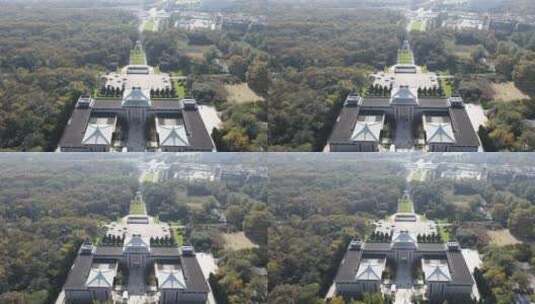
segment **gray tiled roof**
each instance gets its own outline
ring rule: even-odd
[[[96,110],[117,110],[117,111],[121,110],[121,104],[123,102],[119,99],[96,99],[94,102],[93,109]]]
[[[376,107],[382,108],[386,108],[390,107],[390,100],[387,98],[369,97],[371,98],[364,98],[362,103],[362,107],[365,108],[378,108]]]
[[[473,284],[473,280],[464,258],[461,251],[447,251],[446,254],[448,262],[453,283],[462,284]]]
[[[348,107],[344,107],[341,112],[332,132],[329,142],[333,143],[340,142],[347,142],[352,134],[354,126],[355,126],[359,111],[359,107],[355,106]]]
[[[420,99],[419,100],[419,104],[420,108],[442,108],[446,109],[449,108],[449,103],[447,99],[443,98],[428,98],[424,97]]]
[[[74,262],[73,266],[70,271],[68,275],[67,280],[64,286],[65,289],[86,289],[85,284],[90,271],[93,260],[93,255],[78,255]]]
[[[461,107],[456,107],[450,108],[448,99],[442,98],[424,98],[419,100],[418,108],[426,114],[449,115],[452,124],[455,140],[454,146],[467,147],[479,147],[479,141],[475,130],[472,125],[465,108]],[[361,106],[355,105],[347,106],[343,107],[329,138],[329,143],[334,144],[346,144],[351,143],[351,138],[358,116],[366,112],[372,112],[376,115],[387,110],[391,106],[388,98],[382,98],[370,97],[362,99]]]
[[[179,249],[175,247],[151,247],[151,256],[154,257],[179,257],[180,255]]]
[[[339,267],[335,280],[336,282],[347,281],[353,281],[355,278],[356,272],[362,256],[362,251],[358,250],[348,250],[345,255]]]
[[[152,101],[152,106],[151,110],[179,110],[183,107],[178,99],[157,99]]]
[[[372,254],[376,252],[381,252],[390,251],[391,249],[391,244],[389,243],[380,243],[366,242],[363,247],[365,252],[368,253]]]
[[[205,292],[209,292],[209,288],[196,257],[197,256],[182,256],[180,258],[186,280],[187,287],[189,291]]]
[[[115,131],[115,125],[110,124],[106,125],[92,124],[91,123],[86,127],[86,132],[82,141],[83,144],[98,145],[110,145],[113,132]]]
[[[161,145],[164,146],[185,146],[189,145],[187,140],[184,126],[179,126],[175,127],[169,128],[167,133],[162,136],[163,138],[161,141]],[[161,128],[164,129],[166,128]]]
[[[472,146],[476,147],[479,146],[479,141],[476,132],[473,127],[467,112],[464,108],[451,108],[449,112],[455,134],[456,141],[456,145],[465,146]]]
[[[424,254],[429,253],[443,253],[446,249],[445,245],[444,244],[434,243],[418,243],[418,251]]]
[[[95,256],[98,257],[115,257],[119,258],[122,257],[123,253],[123,249],[124,248],[120,247],[102,246],[96,248]]]
[[[197,110],[183,110],[182,114],[186,128],[188,131],[188,137],[189,143],[191,148],[198,150],[210,151],[214,149],[214,146],[211,139],[210,134],[212,130],[207,130],[199,111]]]
[[[85,133],[86,127],[90,117],[91,113],[91,109],[87,108],[88,109],[75,108],[70,119],[68,123],[65,127],[62,137],[60,141],[60,146],[79,146],[82,140]]]
[[[140,88],[132,88],[131,90],[127,90],[127,94],[123,98],[122,102],[122,106],[129,107],[151,107],[151,102],[150,95],[147,91],[149,90],[143,90]]]
[[[393,94],[391,102],[392,104],[407,105],[416,105],[418,101],[418,99],[417,95],[412,92],[408,87],[402,87]]]
[[[154,100],[149,111],[154,114],[162,113],[169,114],[176,114],[182,116],[186,127],[189,145],[187,150],[196,151],[211,151],[215,149],[210,134],[212,130],[207,130],[198,109],[184,109],[181,103],[176,99],[169,99],[167,100]],[[121,99],[96,99],[92,108],[83,109],[79,108],[75,108],[73,112],[69,123],[66,127],[59,144],[60,147],[69,147],[84,148],[82,141],[87,125],[92,113],[113,113],[118,114],[125,110],[121,106]]]

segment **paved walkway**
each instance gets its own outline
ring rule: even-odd
[[[65,302],[65,291],[62,289],[55,303],[56,304],[64,304]]]
[[[148,303],[147,301],[147,297],[143,296],[129,296],[128,300],[128,304],[144,304]]]
[[[145,282],[144,280],[145,276],[142,268],[130,268],[129,270],[128,287],[127,285],[128,293],[129,295],[133,296],[137,295],[142,296],[144,295],[146,290],[145,286]]]
[[[216,107],[204,105],[199,105],[199,112],[207,130],[210,136],[211,140],[215,147],[215,144],[211,136],[213,129],[215,128],[219,129],[222,125],[222,122],[215,108]]]
[[[412,282],[411,265],[407,263],[399,262],[398,265],[396,272],[395,284],[398,289],[411,289],[412,287]]]
[[[465,104],[465,107],[473,127],[476,133],[478,132],[480,126],[486,126],[488,119],[486,116],[484,111],[481,105],[469,104]],[[480,141],[479,136],[478,139]],[[478,152],[482,152],[484,151],[480,151]]]
[[[473,272],[476,267],[479,268],[481,267],[483,263],[480,256],[479,252],[477,250],[467,249],[462,249],[462,254],[466,262],[468,268],[473,278]],[[472,297],[476,298],[478,301],[480,298],[480,294],[477,287],[477,284],[474,284],[473,287],[472,293]]]
[[[211,106],[203,105],[199,105],[198,108],[199,108],[199,112],[204,123],[210,135],[214,127],[215,128],[220,128],[222,124],[222,122],[218,115],[216,110],[215,107]]]
[[[216,261],[212,254],[206,253],[197,253],[196,256],[206,281],[211,273],[215,274],[217,272],[218,268]],[[208,299],[207,304],[216,304],[216,303],[215,299],[211,290],[210,289],[210,293],[208,295]]]
[[[406,149],[410,149],[414,146],[412,138],[412,127],[409,122],[410,121],[402,119],[396,122],[397,123],[395,133],[394,142],[393,142],[396,147],[396,150],[401,149],[401,150]]]
[[[127,146],[128,152],[145,152],[145,142],[146,144],[145,135],[145,124],[141,122],[137,123],[129,123],[128,130],[128,135]]]
[[[398,289],[395,294],[395,300],[394,304],[411,304],[412,302],[411,298],[412,300],[413,291],[412,289]]]
[[[333,283],[330,287],[326,295],[325,300],[327,301],[329,299],[333,298],[335,295],[336,290],[335,285],[335,283]]]

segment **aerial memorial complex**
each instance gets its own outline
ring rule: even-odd
[[[440,84],[440,79],[435,73],[425,72],[422,68],[415,65],[409,45],[406,41],[400,52],[398,61],[403,63],[395,65],[387,72],[383,72],[372,75],[373,83],[365,96],[354,94],[349,95],[337,120],[328,142],[328,147],[330,152],[365,152],[422,150],[432,152],[474,152],[480,149],[479,140],[467,112],[462,98],[454,96],[445,96],[444,88]]]
[[[113,72],[101,77],[101,90],[90,96],[83,96],[79,98],[68,121],[57,149],[62,152],[138,152],[151,151],[174,152],[194,151],[207,152],[215,151],[214,144],[200,114],[197,102],[193,99],[178,99],[173,79],[167,74],[156,71],[153,67],[143,64],[132,64],[123,68],[118,72]],[[137,45],[136,50],[141,50],[141,46]],[[146,62],[142,57],[139,61]]]
[[[125,303],[186,303],[197,304],[206,303],[210,290],[205,279],[193,248],[189,246],[178,247],[174,240],[172,230],[167,223],[160,222],[140,211],[140,214],[131,214],[125,217],[119,222],[114,222],[106,226],[107,232],[97,245],[88,240],[82,244],[64,286],[65,303],[80,304],[100,302]],[[138,193],[136,200],[141,201],[141,194]]]
[[[348,298],[358,298],[367,293],[379,292],[395,298],[396,303],[412,303],[412,299],[416,297],[427,300],[431,303],[441,303],[445,300],[466,300],[471,298],[474,282],[472,275],[463,255],[462,250],[457,242],[443,240],[434,221],[427,220],[413,212],[401,212],[393,215],[387,220],[377,221],[375,230],[366,241],[358,240],[351,241],[340,265],[335,280],[335,294]]]
[[[139,87],[126,90],[122,99],[96,99],[89,96],[80,97],[70,118],[65,129],[58,148],[62,152],[107,152],[111,151],[126,152],[160,151],[165,152],[199,151],[210,152],[216,150],[202,119],[196,101],[191,99],[179,100],[175,99],[159,100],[152,99],[149,92]]]

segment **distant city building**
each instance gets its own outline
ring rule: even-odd
[[[515,20],[504,18],[493,18],[492,20],[491,18],[489,29],[497,33],[506,34],[508,35],[513,33],[516,29],[517,23]]]
[[[64,285],[65,303],[70,304],[89,304],[97,301],[119,303],[149,303],[172,304],[180,303],[205,304],[210,290],[205,279],[193,248],[186,246],[179,248],[171,242],[171,231],[168,224],[155,222],[153,218],[145,215],[129,215],[120,223],[113,223],[108,226],[108,231],[98,247],[88,241],[84,242],[80,249]]]
[[[252,29],[259,29],[263,27],[267,24],[266,16],[253,16],[242,14],[234,13],[236,14],[226,13],[223,16],[223,29],[229,30],[233,30],[246,31]]]
[[[470,14],[466,13],[456,16],[450,17],[443,21],[442,26],[450,29],[459,30],[487,30],[489,26],[488,17],[482,17],[477,14]]]
[[[216,171],[218,176],[221,181],[241,184],[250,183],[255,183],[267,180],[268,178],[268,171],[266,167],[256,167],[254,168],[241,165],[237,165],[233,166],[228,166],[218,167]]]
[[[498,34],[509,35],[515,32],[524,32],[531,31],[535,29],[535,16],[526,16],[503,14],[494,14],[490,16],[489,29],[490,30]]]
[[[181,13],[177,16],[177,20],[175,23],[175,27],[184,30],[189,31],[206,30],[213,31],[217,30],[221,30],[222,26],[223,18],[220,13],[215,14],[202,12],[192,12],[186,11]]]
[[[476,180],[478,181],[486,179],[486,170],[480,168],[468,169],[462,169],[452,168],[444,170],[440,175],[440,178],[447,179],[455,181],[459,181]]]
[[[211,31],[224,29],[227,30],[235,30],[246,31],[252,29],[257,29],[263,27],[267,22],[265,16],[253,16],[236,13],[224,13],[218,12],[216,13],[192,11],[182,11],[176,15],[177,19],[174,26],[185,31],[207,30]]]
[[[177,1],[172,1],[173,3],[172,7],[176,9],[183,10],[195,10],[200,8],[201,4],[201,0],[175,0]]]
[[[489,181],[496,185],[506,185],[511,183],[520,182],[531,180],[535,179],[535,168],[530,167],[526,167],[519,169],[520,168],[502,167],[498,170],[489,170],[488,177]]]
[[[64,152],[96,152],[119,151],[139,152],[148,151],[180,152],[187,151],[214,151],[215,147],[200,115],[196,101],[191,99],[180,100],[172,97],[173,91],[171,79],[167,74],[155,74],[152,67],[140,65],[131,65],[124,68],[122,74],[112,73],[107,75],[102,78],[104,84],[102,89],[104,97],[97,97],[85,96],[80,97],[66,126],[57,150]]]
[[[165,172],[166,179],[176,179],[190,181],[219,181],[242,184],[249,183],[255,183],[264,181],[268,179],[268,172],[267,167],[250,167],[242,165],[213,165],[193,163],[186,163],[185,162],[172,164]]]

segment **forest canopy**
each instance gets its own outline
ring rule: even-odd
[[[265,32],[266,40],[264,48],[270,55],[270,69],[275,76],[267,97],[270,150],[320,151],[325,144],[347,94],[353,91],[357,92],[368,85],[368,74],[375,69],[381,69],[395,62],[398,49],[404,36],[403,18],[397,13],[384,10],[356,9],[340,10],[295,8],[281,4],[273,8],[273,17]]]
[[[270,260],[268,266],[270,303],[323,303],[322,299],[331,284],[350,238],[362,238],[372,230],[370,219],[381,218],[397,209],[397,200],[403,195],[404,178],[391,172],[404,172],[402,168],[392,163],[344,162],[313,160],[292,161],[292,155],[287,158],[281,155],[282,160],[271,167],[269,206],[277,224],[270,227],[269,242]]]
[[[79,246],[83,240],[95,237],[101,233],[99,222],[112,221],[128,212],[129,203],[137,188],[137,170],[130,165],[121,162],[103,161],[59,161],[51,158],[44,161],[21,156],[17,159],[0,159],[0,252],[0,303],[21,303],[36,304],[53,302],[63,284]]]
[[[44,6],[30,7],[15,5],[4,5],[0,11],[0,71],[0,146],[0,150],[39,151],[50,151],[54,149],[71,112],[73,104],[81,94],[90,92],[95,85],[99,71],[114,70],[119,66],[127,63],[130,50],[137,39],[136,18],[128,12],[110,9],[68,9],[52,8]]]

